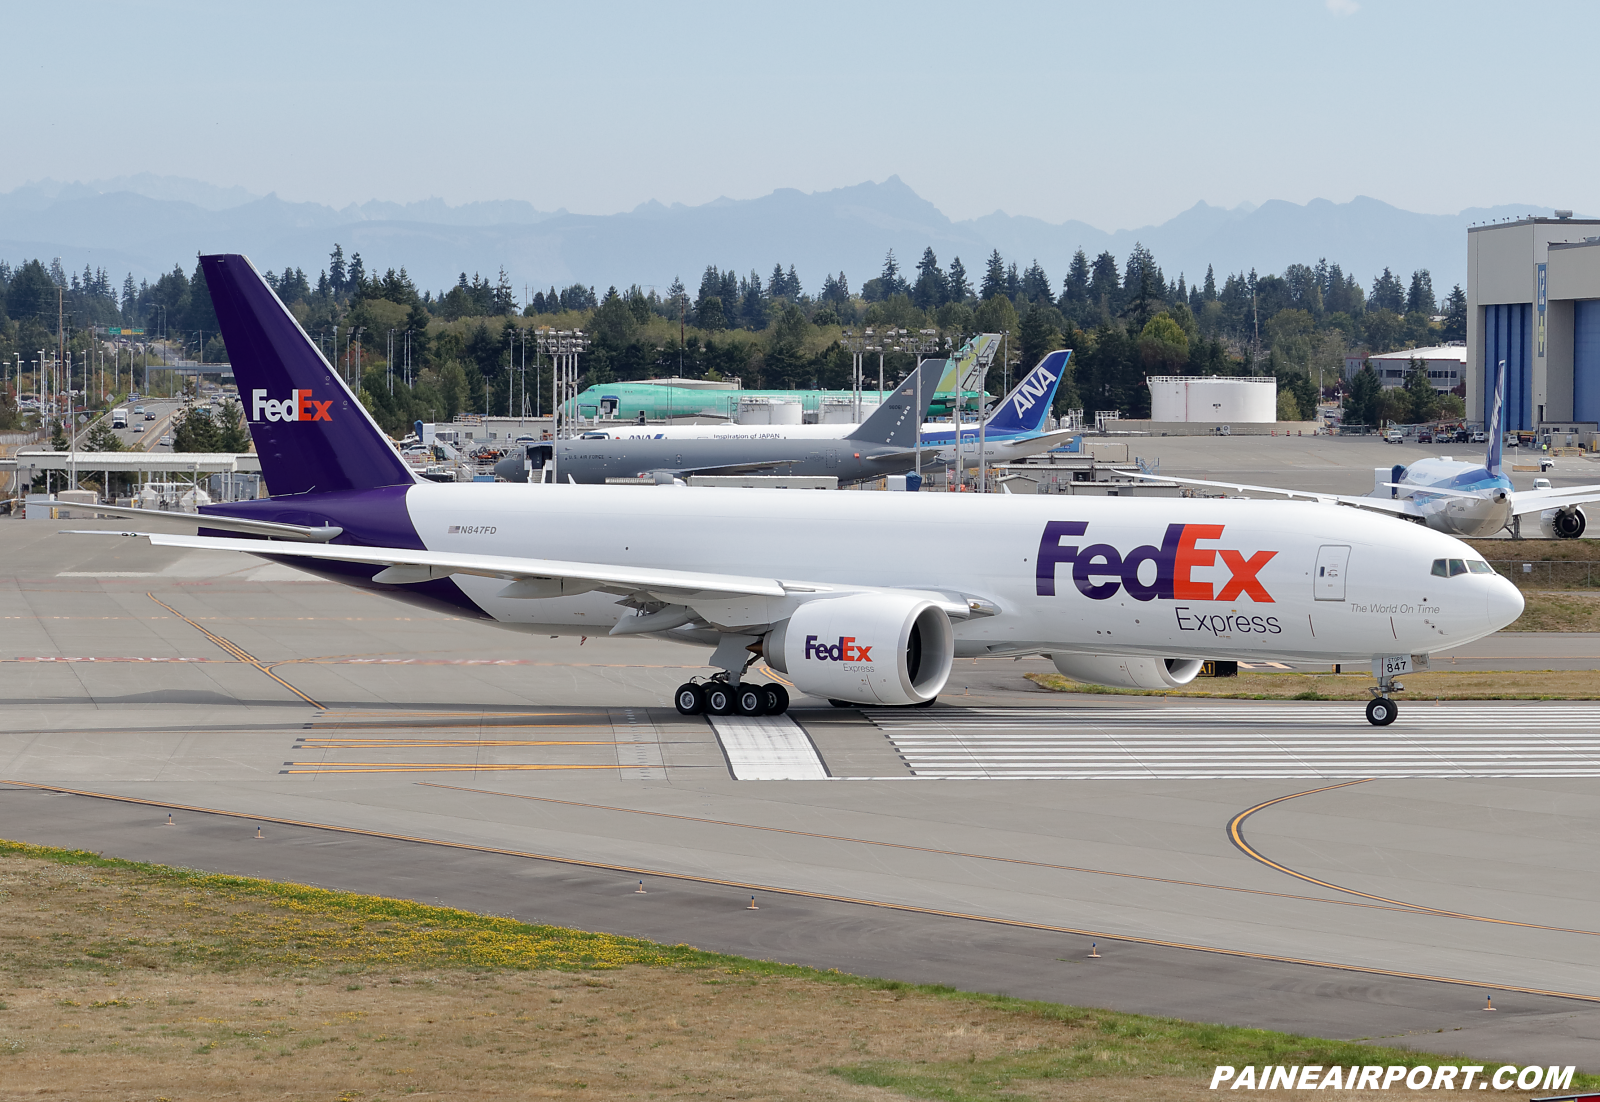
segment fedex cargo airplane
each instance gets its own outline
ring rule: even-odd
[[[1044,654],[1068,677],[1106,685],[1160,689],[1190,682],[1204,659],[1372,663],[1376,680],[1367,719],[1381,726],[1395,719],[1397,678],[1422,657],[1489,635],[1521,615],[1522,596],[1464,544],[1446,535],[1377,514],[1291,502],[1054,497],[421,482],[243,255],[201,257],[272,498],[204,506],[197,535],[128,532],[162,546],[242,551],[385,596],[533,634],[643,635],[706,648],[711,675],[676,690],[679,711],[754,714],[787,708],[789,687],[845,705],[926,705],[936,700],[957,657]],[[765,685],[746,676],[760,659],[779,677]],[[113,515],[149,518],[143,511],[104,509]]]
[[[1586,516],[1580,504],[1600,499],[1600,485],[1515,490],[1503,467],[1503,403],[1506,381],[1506,362],[1499,362],[1487,423],[1488,446],[1484,464],[1458,461],[1446,456],[1375,470],[1374,491],[1369,495],[1333,495],[1263,486],[1174,477],[1142,471],[1119,472],[1135,478],[1164,480],[1187,485],[1272,494],[1387,512],[1457,537],[1482,538],[1512,527],[1519,535],[1523,516],[1535,516],[1540,536],[1547,538],[1578,538],[1586,532]]]

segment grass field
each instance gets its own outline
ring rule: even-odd
[[[1031,673],[1024,676],[1042,687],[1056,691],[1077,693],[1277,700],[1370,700],[1369,687],[1375,683],[1368,669],[1354,673],[1312,673],[1243,671],[1233,678],[1197,678],[1181,690],[1159,691],[1110,688],[1081,683],[1053,673]],[[1407,690],[1396,697],[1401,701],[1462,700],[1543,700],[1600,699],[1600,670],[1574,671],[1496,671],[1474,672],[1432,671],[1406,675],[1401,679]]]
[[[1146,1100],[1215,1097],[1206,1087],[1215,1064],[1471,1064],[1374,1046],[1008,999],[854,977],[373,897],[103,859],[92,855],[0,842],[0,1098],[54,1096],[154,1100],[297,1098],[349,1102],[412,1097],[509,1098],[1013,1099]],[[1080,961],[1040,960],[1040,968],[1084,968]],[[1598,1077],[1579,1077],[1574,1087],[1600,1084]]]

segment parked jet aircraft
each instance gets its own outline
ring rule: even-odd
[[[879,394],[863,380],[863,392],[848,390],[746,390],[699,384],[670,383],[666,380],[594,384],[567,401],[565,415],[601,427],[642,415],[653,422],[676,417],[713,417],[730,420],[736,414],[739,401],[752,398],[802,402],[813,412],[825,399],[835,402],[860,401],[864,414],[877,405]],[[931,407],[947,413],[957,404],[958,392],[962,408],[979,408],[985,396],[979,393],[979,380],[1001,344],[1001,333],[978,334],[952,357],[941,361],[945,366],[927,396]]]
[[[577,443],[561,444],[559,481],[568,481],[570,456],[622,454],[630,459],[608,473],[650,474],[739,473],[768,468],[786,473],[802,473],[798,468],[774,466],[773,461],[786,454],[816,455],[829,444],[841,445],[867,430],[872,418],[862,425],[739,425],[685,426],[610,425],[581,434]],[[1048,354],[1000,403],[982,426],[976,423],[960,427],[962,468],[978,467],[980,447],[986,463],[1005,462],[1048,449],[1074,433],[1047,428],[1051,404],[1072,352],[1064,350]],[[515,448],[494,467],[497,475],[509,481],[525,482],[533,471],[549,479],[549,461],[558,446],[548,441]],[[922,464],[926,467],[955,465],[955,424],[925,423],[922,427]],[[910,470],[916,461],[915,451],[899,450],[874,455],[871,477]],[[634,456],[663,454],[667,457],[660,467],[640,469]],[[706,462],[701,444],[714,440],[716,468],[686,466]],[[594,441],[641,441],[639,448]],[[804,473],[838,473],[827,465]],[[596,481],[577,472],[572,481]]]
[[[1503,469],[1502,415],[1507,366],[1501,360],[1491,401],[1487,450],[1484,464],[1456,461],[1448,457],[1430,458],[1375,471],[1375,490],[1369,495],[1336,495],[1238,483],[1183,478],[1143,471],[1120,472],[1131,477],[1245,492],[1266,493],[1380,511],[1411,519],[1443,533],[1469,538],[1491,536],[1508,527],[1520,529],[1521,517],[1536,516],[1540,533],[1548,538],[1577,538],[1586,531],[1586,517],[1580,503],[1600,500],[1600,484],[1516,491]]]
[[[508,481],[552,481],[596,485],[617,477],[654,477],[666,481],[698,474],[783,474],[795,476],[835,476],[842,486],[907,471],[914,467],[916,434],[920,416],[915,404],[918,387],[930,386],[942,369],[942,361],[930,361],[894,390],[865,422],[849,427],[849,434],[817,439],[763,439],[755,441],[736,436],[699,439],[671,439],[653,435],[612,436],[601,430],[570,439],[519,446],[496,464],[496,474]]]
[[[1194,678],[1203,659],[1373,663],[1378,683],[1366,714],[1375,725],[1394,721],[1396,676],[1431,651],[1460,646],[1510,624],[1523,608],[1519,592],[1459,540],[1390,518],[1299,503],[883,493],[801,493],[757,490],[421,483],[287,310],[242,255],[200,258],[273,498],[203,506],[198,536],[129,532],[162,546],[242,551],[402,601],[537,634],[650,636],[710,647],[714,677],[676,690],[679,710],[758,714],[787,707],[786,686],[833,701],[878,705],[926,705],[942,691],[956,656],[1048,654],[1066,676],[1107,685],[1173,688]],[[762,686],[744,676],[759,658],[786,680]],[[137,510],[103,509],[105,513],[149,519]]]

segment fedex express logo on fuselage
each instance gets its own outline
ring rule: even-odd
[[[292,390],[290,398],[279,400],[269,399],[264,388],[251,391],[251,422],[332,421],[330,410],[334,400],[317,401],[312,398],[313,391],[309,389]]]
[[[1145,544],[1124,554],[1110,544],[1064,545],[1063,539],[1085,535],[1088,522],[1056,521],[1046,524],[1037,555],[1036,588],[1038,596],[1056,596],[1058,568],[1070,565],[1073,583],[1081,594],[1093,600],[1107,600],[1123,588],[1134,600],[1235,601],[1246,596],[1255,603],[1275,603],[1257,574],[1278,552],[1263,549],[1247,557],[1242,551],[1201,545],[1223,540],[1224,524],[1169,524],[1160,547]],[[1219,559],[1232,575],[1221,587],[1192,577],[1194,568],[1214,567]],[[1155,578],[1147,583],[1138,577],[1147,560],[1155,565]]]

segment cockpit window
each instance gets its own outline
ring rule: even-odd
[[[1452,577],[1467,573],[1482,574],[1494,574],[1494,569],[1487,562],[1480,560],[1446,559],[1437,559],[1432,561],[1431,575],[1438,577]]]

